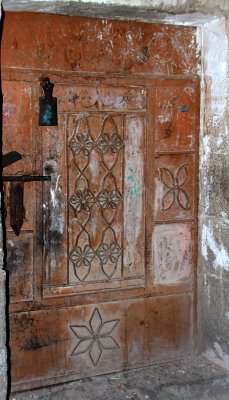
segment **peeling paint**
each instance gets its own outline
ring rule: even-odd
[[[163,225],[155,226],[153,249],[154,247],[154,279],[156,284],[173,284],[190,278],[192,267],[192,258],[193,244],[190,227],[189,225],[181,224],[176,224],[168,225]]]
[[[209,261],[209,251],[210,249],[213,254],[215,258],[215,259],[213,263],[214,268],[222,268],[228,271],[229,271],[229,254],[228,250],[224,247],[222,243],[218,243],[215,239],[215,231],[216,227],[213,227],[209,221],[209,225],[204,224],[202,228],[202,254],[206,261]]]
[[[55,220],[53,217],[50,227],[50,231],[57,232],[61,234],[62,235],[64,231],[64,216],[62,215],[57,216],[59,217],[55,216]]]
[[[92,183],[95,184],[97,182],[99,175],[100,171],[100,167],[98,158],[96,152],[92,150],[91,154],[90,155],[91,159],[89,165],[91,176]]]
[[[209,161],[209,159],[211,155],[211,146],[210,148],[211,141],[210,137],[206,135],[202,139],[202,147],[203,149],[201,162],[202,166],[205,166]]]
[[[52,188],[51,187],[50,192],[51,202],[54,209],[58,204],[58,200],[56,196],[61,190],[59,186],[60,175],[58,175],[56,182],[55,188],[54,189]]]
[[[219,343],[215,342],[213,348],[209,348],[204,354],[209,360],[225,369],[229,371],[229,355],[225,353]]]
[[[228,40],[225,34],[225,19],[223,18],[219,21],[213,21],[204,26],[204,36],[203,40],[204,44],[203,49],[203,65],[206,78],[211,76],[211,84],[209,88],[211,93],[211,100],[212,98],[211,106],[214,124],[220,123],[224,115],[226,108],[228,88]]]

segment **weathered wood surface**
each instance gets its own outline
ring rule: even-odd
[[[6,13],[3,36],[2,65],[4,104],[4,152],[15,150],[22,154],[22,159],[4,171],[8,174],[34,173],[51,175],[51,182],[25,184],[25,203],[26,217],[20,236],[16,238],[7,221],[8,268],[10,272],[10,302],[12,374],[13,390],[24,389],[124,369],[179,357],[193,349],[195,336],[197,204],[197,195],[199,84],[196,75],[198,64],[195,40],[195,29],[133,22],[93,20],[73,17]],[[38,101],[40,94],[40,80],[47,74],[55,85],[53,94],[58,100],[58,127],[38,127]],[[5,184],[5,201],[9,205],[9,187]]]

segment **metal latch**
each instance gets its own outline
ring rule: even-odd
[[[10,182],[10,225],[17,237],[19,234],[25,218],[24,197],[24,182],[41,181],[51,181],[51,176],[29,175],[10,175],[6,176],[2,176],[2,180],[5,182]],[[2,164],[3,168],[23,158],[21,154],[15,151],[13,151],[3,156]]]
[[[3,176],[2,179],[3,181],[8,182],[23,182],[40,181],[51,181],[51,176],[30,175],[29,175],[10,175],[6,176]]]

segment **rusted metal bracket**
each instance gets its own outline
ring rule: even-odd
[[[4,155],[3,154],[2,161],[2,168],[4,168],[8,166],[9,165],[10,165],[15,162],[22,159],[22,155],[19,153],[15,151],[12,151],[8,153]]]
[[[27,175],[16,176],[3,176],[2,179],[6,182],[10,182],[10,225],[16,235],[19,236],[21,228],[25,219],[24,196],[24,182],[41,181],[51,181],[51,176]]]
[[[22,182],[11,182],[10,185],[10,225],[17,237],[18,236],[19,236],[21,228],[23,224],[25,214],[24,201],[24,183]]]
[[[2,182],[10,182],[10,191],[9,189],[10,197],[10,225],[17,236],[19,235],[22,226],[25,219],[24,196],[24,182],[41,181],[51,181],[51,176],[29,175],[9,175],[5,176],[2,176]],[[2,164],[3,168],[23,158],[22,157],[21,154],[15,151],[12,151],[3,156],[2,160]]]

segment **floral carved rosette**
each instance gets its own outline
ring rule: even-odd
[[[70,255],[70,259],[74,265],[75,273],[79,280],[85,280],[89,273],[90,272],[91,264],[96,254],[90,245],[87,245],[82,248],[78,246],[71,251]],[[84,276],[80,278],[79,272],[76,270],[80,268],[84,270]]]
[[[114,133],[109,136],[110,135],[103,133],[105,134],[102,134],[97,144],[97,147],[100,152],[104,154],[108,152],[109,150],[113,153],[117,153],[122,148],[123,144],[122,140],[121,139],[117,133]]]
[[[86,188],[82,190],[77,190],[70,198],[70,204],[76,212],[77,213],[81,212],[82,211],[86,212],[90,212],[90,211],[92,207],[95,202],[95,199],[92,193],[89,189]]]
[[[104,209],[116,209],[121,201],[122,199],[121,195],[117,189],[109,191],[110,190],[104,189],[99,193],[99,194],[97,197],[97,201],[100,206]]]

